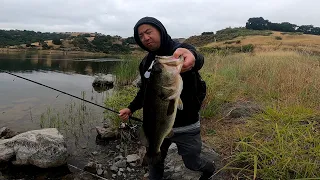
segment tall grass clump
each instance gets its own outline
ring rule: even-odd
[[[113,107],[113,109],[118,110],[122,109],[127,107],[132,100],[133,100],[136,95],[139,89],[133,86],[125,86],[116,90],[112,96],[106,99],[105,102],[106,107]],[[122,121],[119,117],[118,114],[112,113],[106,111],[105,116],[105,118],[113,120],[114,125],[117,127],[119,126]],[[139,110],[133,114],[133,116],[141,119],[142,117],[142,110]]]
[[[212,54],[205,55],[206,59],[205,64],[201,72],[208,85],[208,92],[204,107],[204,111],[212,111],[206,107],[215,107],[212,103],[224,101],[234,101],[241,98],[250,99],[262,104],[275,104],[281,106],[301,105],[307,108],[319,108],[320,100],[320,93],[318,93],[320,88],[320,58],[312,56],[304,56],[294,52],[267,52],[269,53],[247,54],[237,54],[226,56],[219,56]]]
[[[234,148],[229,158],[229,163],[223,168],[232,170],[233,175],[237,178],[258,179],[288,179],[311,178],[320,178],[320,138],[319,127],[320,117],[319,113],[320,103],[320,57],[304,55],[294,52],[275,51],[277,52],[272,52],[244,54],[236,54],[225,56],[221,56],[213,54],[205,54],[206,61],[201,73],[208,86],[208,92],[203,105],[202,115],[208,118],[218,117],[224,109],[223,108],[225,103],[234,102],[241,100],[249,100],[259,104],[264,108],[262,112],[245,121],[242,128],[238,128],[238,134],[233,134],[233,138],[238,140],[232,143]]]
[[[101,123],[103,120],[103,115],[97,114],[95,112],[92,108],[92,106],[83,101],[71,99],[69,103],[66,103],[63,109],[57,109],[49,107],[48,106],[47,110],[40,115],[39,126],[42,128],[56,128],[64,135],[72,138],[67,138],[67,141],[72,141],[76,146],[80,143],[79,140],[81,138],[90,139],[86,136],[91,134],[93,129],[92,129],[97,123]],[[81,91],[81,97],[86,100],[86,93]]]
[[[131,84],[136,78],[139,74],[139,65],[142,59],[142,57],[138,56],[131,56],[127,55],[129,56],[124,56],[120,59],[123,59],[116,67],[114,70],[114,74],[116,75],[116,84],[120,86],[123,86]]]
[[[288,179],[311,178],[320,178],[320,137],[319,128],[320,116],[316,116],[313,110],[297,106],[298,107],[282,108],[267,108],[265,112],[256,116],[248,121],[246,126],[247,131],[245,136],[240,136],[240,140],[236,143],[235,152],[232,157],[233,161],[227,169],[240,168],[237,172],[238,177],[244,177],[245,175],[252,178],[253,180],[254,174],[261,179]]]

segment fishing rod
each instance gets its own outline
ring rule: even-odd
[[[32,80],[28,79],[12,73],[2,70],[0,70],[0,72],[3,72],[17,77],[34,83],[48,88],[59,92],[75,98],[78,99],[79,99],[86,102],[102,108],[106,109],[110,111],[118,114],[119,112],[114,110],[110,108],[105,107],[100,105],[84,99],[62,91],[52,87],[46,85]],[[135,121],[144,122],[140,119],[132,116],[129,116],[129,119],[131,119]]]

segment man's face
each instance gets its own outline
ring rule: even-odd
[[[140,40],[144,46],[148,49],[152,51],[157,51],[155,50],[159,49],[161,43],[160,32],[154,27],[148,24],[142,24],[142,25],[138,27],[138,32]]]

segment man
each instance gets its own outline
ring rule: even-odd
[[[163,56],[169,56],[173,55],[175,58],[184,57],[184,63],[181,72],[181,76],[183,80],[183,89],[180,97],[183,103],[183,110],[178,110],[173,128],[174,135],[171,137],[164,140],[161,147],[161,151],[162,163],[155,165],[149,165],[149,179],[154,180],[162,179],[164,168],[164,160],[167,154],[168,149],[172,142],[176,143],[179,155],[181,155],[185,165],[188,169],[202,172],[201,180],[208,179],[212,176],[215,169],[214,163],[200,157],[201,147],[202,143],[200,133],[200,124],[199,113],[201,105],[205,92],[204,93],[200,91],[201,87],[205,91],[205,84],[198,84],[197,79],[201,77],[198,72],[202,67],[204,63],[204,59],[202,55],[198,53],[194,47],[188,44],[184,43],[181,44],[172,40],[162,23],[153,17],[144,17],[137,22],[134,28],[134,37],[136,42],[140,47],[148,52],[140,64],[139,69],[141,77],[141,86],[136,96],[129,106],[119,111],[119,116],[126,121],[136,110],[143,108],[144,98],[144,93],[146,86],[146,78],[144,75],[155,58],[156,55]]]

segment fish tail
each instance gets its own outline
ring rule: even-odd
[[[162,159],[161,153],[160,152],[158,153],[148,157],[148,163],[152,165],[155,165],[161,163]]]
[[[156,152],[149,149],[148,148],[147,154],[146,152],[147,160],[148,164],[154,165],[160,163],[162,160],[161,152]]]

